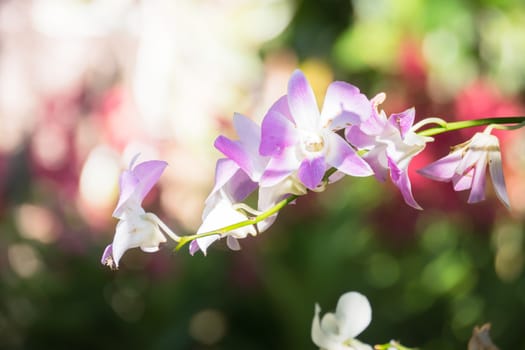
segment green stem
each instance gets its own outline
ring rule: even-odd
[[[432,136],[446,132],[451,131],[467,128],[486,125],[515,124],[520,124],[525,122],[525,117],[522,116],[518,117],[505,117],[485,118],[481,119],[464,121],[450,122],[440,126],[431,128],[418,132],[419,135],[426,136]]]
[[[178,244],[175,249],[178,250],[188,243],[195,239],[218,234],[221,235],[246,226],[254,225],[279,212],[283,208],[290,203],[299,197],[298,195],[290,195],[276,204],[272,207],[259,215],[244,221],[223,227],[219,229],[202,233],[191,235],[185,236],[181,236]]]
[[[386,350],[390,349],[403,350],[417,350],[417,348],[409,348],[402,345],[399,342],[395,341],[391,341],[391,342],[384,344],[379,344],[374,346],[374,349],[377,350]]]

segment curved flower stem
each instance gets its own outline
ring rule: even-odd
[[[178,250],[188,243],[198,238],[214,235],[221,235],[245,226],[255,225],[260,222],[277,213],[283,208],[293,201],[299,197],[298,195],[290,195],[269,209],[254,217],[244,221],[224,227],[219,229],[198,234],[191,235],[185,236],[181,236],[178,244],[174,250]]]
[[[515,124],[515,126],[520,127],[525,125],[525,116],[519,116],[517,117],[504,117],[486,118],[474,120],[452,122],[446,123],[437,127],[430,128],[417,133],[422,136],[431,136],[451,131],[463,129],[473,127],[487,125]],[[513,126],[506,126],[505,129],[513,128]]]
[[[202,233],[179,237],[178,244],[174,250],[178,250],[188,243],[198,238],[214,235],[222,235],[232,231],[246,226],[255,225],[260,222],[277,213],[286,206],[298,198],[300,195],[290,195],[285,198],[269,209],[263,212],[259,212],[251,209],[247,210],[247,206],[238,203],[238,208],[257,215],[247,220],[211,231]],[[328,181],[329,177],[338,170],[335,168],[331,168],[326,171],[322,181]]]

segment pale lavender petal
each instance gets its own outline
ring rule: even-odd
[[[384,93],[379,93],[370,100],[372,107],[372,112],[369,118],[362,122],[360,126],[361,130],[365,133],[369,135],[377,135],[381,134],[385,127],[388,121],[387,122],[386,116],[383,111],[378,111],[378,106],[385,100],[386,96]]]
[[[377,144],[376,137],[363,132],[359,126],[353,126],[345,129],[345,137],[349,143],[358,149],[371,149]]]
[[[200,248],[196,240],[194,240],[190,242],[189,249],[190,255],[194,256],[193,255],[200,250]]]
[[[335,81],[328,87],[321,114],[321,126],[326,126],[330,123],[330,128],[334,130],[341,129],[350,125],[357,125],[370,117],[372,110],[372,106],[369,100],[364,95],[360,93],[358,88],[350,84],[339,81]]]
[[[479,159],[475,165],[471,191],[467,203],[476,203],[481,201],[485,199],[485,194],[486,172],[487,158],[488,157],[484,156]]]
[[[210,196],[214,194],[218,190],[224,187],[226,183],[228,183],[237,171],[241,170],[240,169],[236,162],[228,158],[222,158],[217,160],[216,164],[215,175],[215,182],[214,187],[211,192]]]
[[[379,181],[383,182],[387,179],[389,171],[388,163],[386,153],[386,145],[378,145],[370,151],[363,156],[363,159],[369,164],[372,169],[374,173],[375,178]]]
[[[400,191],[406,204],[418,210],[422,210],[422,208],[416,201],[413,196],[411,188],[411,183],[407,171],[400,169],[394,161],[388,156],[388,164],[390,169],[390,173],[392,181]]]
[[[118,203],[112,215],[113,217],[118,218],[122,215],[125,205],[125,204],[134,194],[139,182],[138,178],[129,170],[124,170],[121,174],[119,178],[120,192]]]
[[[332,184],[342,179],[347,175],[339,171],[337,171],[330,175],[328,179],[328,183]]]
[[[474,168],[472,168],[464,174],[455,174],[452,178],[453,189],[456,191],[463,191],[471,188],[474,174]]]
[[[109,244],[105,249],[102,256],[101,261],[101,262],[104,266],[105,265],[111,264],[109,266],[111,267],[112,263],[113,265],[112,258],[113,251],[112,253],[112,244]]]
[[[277,113],[282,115],[291,122],[292,122],[293,124],[294,120],[292,116],[288,102],[288,97],[287,95],[283,95],[271,106],[267,113]]]
[[[296,155],[295,147],[291,147],[286,149],[280,156],[271,158],[259,182],[261,186],[272,186],[278,183],[283,180],[288,176],[298,169],[300,163]]]
[[[167,162],[158,160],[152,160],[143,162],[134,167],[131,171],[125,171],[121,174],[120,181],[121,194],[116,208],[112,215],[115,217],[121,217],[125,202],[132,197],[140,204],[144,198],[158,181],[162,173],[165,169],[167,165]]]
[[[260,155],[265,156],[277,156],[281,155],[285,148],[296,143],[298,135],[297,134],[297,130],[292,122],[286,118],[283,114],[278,111],[269,111],[264,118],[262,122],[261,133],[262,135],[259,150]]]
[[[215,176],[215,184],[206,201],[207,201],[217,193],[220,189],[224,189],[226,192],[234,202],[239,202],[245,199],[257,187],[257,183],[253,182],[250,178],[232,159],[225,158],[217,160]]]
[[[456,171],[462,159],[462,151],[455,151],[440,159],[428,165],[421,169],[417,170],[418,173],[433,180],[438,181],[442,181],[446,182],[451,180],[456,173]]]
[[[498,148],[493,150],[489,148],[489,169],[495,192],[500,201],[508,208],[510,209],[510,203],[507,192],[504,178],[501,158],[501,154]]]
[[[399,130],[402,138],[404,139],[405,135],[410,129],[414,123],[415,115],[415,108],[412,107],[400,113],[392,114],[389,119],[389,123],[395,127]]]
[[[238,113],[235,113],[233,119],[233,124],[242,145],[249,155],[253,157],[259,154],[259,146],[261,138],[261,129],[259,125],[249,118]]]
[[[224,188],[226,192],[230,197],[233,202],[241,202],[257,188],[258,184],[250,179],[243,171],[239,169],[232,177],[230,181],[226,184]]]
[[[327,136],[329,144],[329,150],[326,156],[326,162],[333,167],[337,168],[340,171],[352,176],[359,176],[363,177],[372,175],[373,171],[366,161],[361,158],[349,144],[341,137],[337,133],[329,132]]]
[[[309,159],[307,158],[302,161],[299,167],[297,175],[300,181],[308,188],[312,190],[316,188],[320,183],[326,171],[326,164],[324,156],[320,156],[315,158]]]
[[[477,162],[482,158],[486,158],[487,156],[486,150],[481,147],[476,146],[474,143],[471,143],[462,157],[461,161],[460,161],[456,170],[456,173],[461,174],[466,172],[473,167],[474,167]],[[461,150],[456,151],[460,152]]]
[[[253,165],[250,156],[238,141],[233,141],[224,136],[220,135],[215,141],[214,146],[220,151],[228,158],[233,160],[242,169],[249,175],[251,175],[253,171]]]
[[[227,236],[227,245],[231,250],[235,251],[239,251],[241,248],[241,247],[237,239],[232,236]]]
[[[158,160],[153,160],[149,161],[146,161],[137,165],[132,172],[137,178],[139,182],[138,186],[137,191],[138,198],[142,201],[152,188],[158,181],[163,172],[167,166],[167,162]]]
[[[291,77],[288,84],[288,101],[290,110],[295,123],[300,129],[311,130],[316,130],[320,116],[319,111],[313,90],[304,75],[300,70],[296,70]]]

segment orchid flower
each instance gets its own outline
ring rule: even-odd
[[[372,350],[372,347],[359,341],[355,338],[370,324],[372,312],[370,304],[367,298],[363,295],[357,292],[349,292],[342,295],[338,301],[335,313],[326,313],[321,320],[319,316],[320,308],[316,303],[315,310],[315,315],[313,320],[311,334],[313,342],[323,350]]]
[[[305,187],[291,176],[285,177],[279,182],[271,186],[259,187],[258,202],[258,210],[251,209],[246,205],[240,203],[257,188],[258,183],[270,158],[259,155],[259,148],[261,137],[260,127],[250,119],[240,114],[234,114],[234,126],[239,136],[239,140],[233,141],[223,136],[219,136],[215,142],[215,147],[228,157],[217,160],[215,175],[215,185],[207,199],[203,213],[203,223],[196,234],[205,233],[247,220],[249,218],[238,210],[241,209],[255,215],[261,210],[267,210],[288,194],[302,195],[307,193]],[[255,226],[244,227],[225,234],[228,246],[233,250],[241,249],[237,239],[244,238],[249,234],[255,235],[266,230],[275,220],[278,214],[275,214],[260,222]],[[207,249],[212,243],[221,238],[220,234],[204,236],[192,241],[189,248],[192,255],[199,250],[206,254]]]
[[[453,187],[455,191],[459,191],[471,189],[470,194],[468,199],[468,203],[475,203],[485,199],[486,167],[488,163],[490,173],[497,197],[509,209],[510,205],[504,179],[502,165],[499,142],[497,137],[490,134],[491,128],[490,126],[482,133],[477,133],[468,141],[452,148],[452,152],[446,156],[428,165],[422,169],[418,170],[419,173],[433,180],[453,183]]]
[[[139,247],[145,252],[155,252],[159,250],[159,244],[166,242],[166,238],[160,228],[173,239],[178,242],[179,237],[174,233],[153,213],[146,213],[140,204],[158,180],[167,165],[165,161],[154,160],[143,162],[134,166],[137,156],[132,159],[129,169],[123,172],[120,177],[120,197],[116,208],[113,213],[113,217],[119,219],[112,244],[108,245],[104,251],[101,261],[102,264],[107,265],[112,268],[118,268],[120,260],[126,250],[133,248]]]
[[[383,110],[378,111],[378,105],[382,103],[386,96],[383,92],[371,99],[374,107],[371,117],[357,126],[350,126],[346,131],[346,138],[355,147],[368,151],[363,157],[369,164],[373,170],[376,178],[380,181],[385,181],[389,174],[392,181],[400,191],[406,203],[417,209],[422,209],[413,197],[410,180],[408,174],[408,167],[412,159],[424,149],[427,142],[434,140],[430,137],[422,136],[415,133],[413,125],[415,117],[415,109],[411,108],[397,114],[393,114],[388,118]]]
[[[355,86],[342,82],[334,82],[328,87],[322,111],[320,112],[312,89],[302,71],[296,70],[292,75],[289,81],[287,94],[279,99],[269,110],[262,123],[262,133],[259,151],[261,155],[271,157],[260,181],[261,186],[271,186],[296,173],[299,181],[310,190],[314,190],[321,182],[328,168],[333,167],[346,174],[354,176],[368,176],[373,173],[370,167],[343,138],[338,135],[335,131],[349,125],[357,125],[370,116],[371,110],[370,102]]]

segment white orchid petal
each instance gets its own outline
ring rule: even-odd
[[[345,335],[348,338],[354,338],[362,332],[371,322],[372,312],[371,306],[367,298],[363,295],[357,292],[348,292],[341,296],[338,302],[335,315],[339,321],[340,333]]]
[[[234,251],[238,251],[242,248],[241,247],[237,239],[232,236],[228,236],[227,239],[227,244],[230,249]]]
[[[501,154],[499,149],[489,150],[489,170],[495,191],[496,194],[499,199],[506,207],[510,209],[510,203],[507,192],[504,178],[502,165]]]
[[[315,313],[314,318],[312,324],[311,334],[312,340],[316,345],[323,349],[328,350],[349,350],[347,346],[343,342],[334,339],[334,334],[327,332],[322,328],[320,318],[319,319],[320,308],[317,303],[315,306]]]

